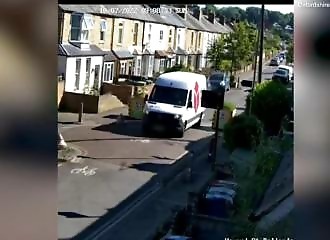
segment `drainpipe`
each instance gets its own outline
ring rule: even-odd
[[[142,36],[142,52],[141,63],[141,67],[140,67],[141,69],[140,74],[140,78],[142,74],[142,70],[144,72],[143,66],[143,62],[144,58],[143,57],[143,53],[145,49],[144,41],[145,29],[145,21],[143,21]]]
[[[112,18],[112,22],[111,39],[110,48],[111,52],[113,50],[114,38],[114,32],[115,24],[115,20],[116,19]],[[114,66],[115,72],[113,82],[118,82],[118,76],[119,76],[118,72],[120,63],[119,59],[115,61],[115,68]],[[114,55],[117,57],[115,54]]]

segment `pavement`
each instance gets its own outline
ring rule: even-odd
[[[175,205],[181,205],[187,201],[186,196],[187,191],[193,191],[201,186],[210,176],[207,163],[198,167],[199,172],[198,179],[191,186],[176,184],[168,186],[166,193],[162,198],[158,198],[153,208],[149,205],[142,206],[144,197],[147,199],[162,186],[162,180],[166,176],[170,179],[176,175],[169,175],[173,172],[179,173],[179,169],[184,169],[182,163],[186,162],[187,156],[191,151],[207,154],[209,141],[213,131],[209,128],[214,110],[207,110],[206,117],[203,121],[201,129],[188,129],[183,139],[153,138],[144,138],[140,131],[140,120],[126,120],[122,123],[117,123],[116,119],[121,114],[127,115],[127,108],[121,108],[99,114],[84,115],[82,124],[77,124],[78,114],[64,113],[58,113],[59,130],[68,144],[79,149],[83,149],[84,154],[59,166],[58,171],[58,190],[59,194],[58,219],[58,233],[59,239],[70,239],[81,233],[78,237],[87,235],[106,223],[115,222],[105,235],[101,234],[102,239],[109,239],[109,236],[115,236],[119,239],[145,239],[147,233],[146,229],[159,227],[159,223],[168,217],[169,210]],[[226,94],[225,99],[243,107],[247,93],[242,89],[233,89]],[[132,207],[137,201],[141,201],[141,207]],[[125,218],[118,222],[119,216],[124,213]],[[247,72],[246,77],[252,78],[252,71],[249,77]],[[159,222],[156,217],[159,212]],[[220,154],[221,159],[226,158]],[[148,222],[141,221],[145,218]]]
[[[290,150],[285,153],[283,158],[274,176],[273,177],[260,205],[253,213],[257,216],[262,216],[266,215],[267,220],[267,215],[271,214],[271,212],[275,211],[279,212],[279,209],[275,210],[279,204],[287,198],[293,194],[294,188],[294,181],[293,174],[294,170],[293,149],[292,147]],[[287,212],[286,208],[279,208]],[[291,206],[290,203],[286,205]]]

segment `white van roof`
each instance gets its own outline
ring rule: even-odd
[[[281,68],[290,70],[294,69],[290,66],[284,65],[279,65],[278,68]]]
[[[201,80],[206,82],[206,78],[204,75],[195,73],[187,72],[183,72],[177,71],[179,72],[173,72],[161,74],[156,81],[156,85],[171,87],[174,87],[184,89],[189,89],[194,88],[195,84],[196,81],[200,82]]]

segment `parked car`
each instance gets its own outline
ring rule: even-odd
[[[279,81],[283,83],[284,84],[288,84],[290,79],[289,74],[287,70],[278,69],[273,73],[272,80],[274,80]]]
[[[211,74],[207,81],[208,89],[209,90],[215,90],[219,88],[220,87],[225,88],[226,91],[229,91],[230,89],[230,80],[229,75],[225,74],[227,73],[219,72],[215,72]]]
[[[292,80],[294,79],[294,75],[293,68],[289,66],[285,65],[280,65],[278,68],[278,69],[287,71],[289,75],[289,79]]]
[[[273,66],[279,66],[280,63],[279,58],[273,58],[270,62],[270,64],[268,65]]]

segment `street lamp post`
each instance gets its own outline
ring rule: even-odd
[[[265,6],[266,5],[262,4],[261,12],[261,16],[260,33],[260,44],[259,49],[260,47],[259,54],[259,58],[258,79],[258,83],[261,83],[262,73],[262,65],[263,49],[264,31],[264,14]]]
[[[234,47],[235,45],[234,44],[238,41],[234,39],[233,39],[231,43],[232,50],[232,54],[231,59],[232,59],[231,64],[231,77],[233,74],[233,68],[235,60],[234,57],[235,57],[234,52],[235,54],[235,47]]]

